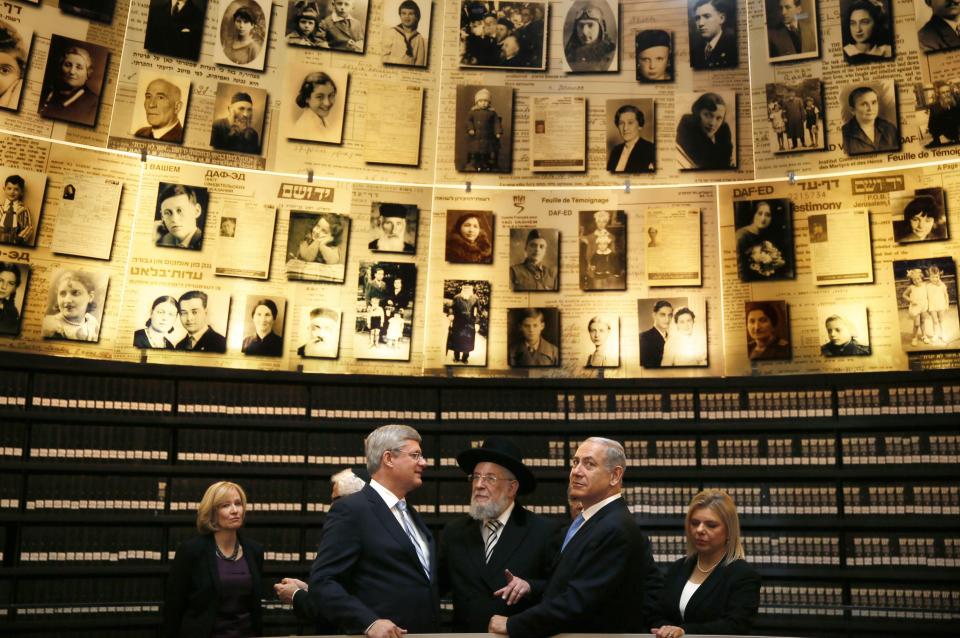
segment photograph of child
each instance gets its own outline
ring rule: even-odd
[[[455,153],[457,170],[463,172],[486,172],[509,173],[512,168],[512,134],[513,88],[499,86],[461,85],[457,87],[457,116]]]
[[[41,323],[41,334],[44,339],[55,339],[90,342],[98,342],[110,274],[77,269],[59,268],[54,270],[51,277],[45,314]]]
[[[788,199],[777,199],[740,201],[734,202],[734,220],[738,269],[740,280],[746,282],[794,279],[794,258],[792,222],[792,202]]]
[[[635,36],[636,76],[637,81],[644,83],[651,83],[670,82],[674,80],[673,49],[673,36],[671,32],[660,29],[640,30]]]
[[[110,51],[103,46],[53,34],[50,39],[49,50],[38,107],[39,114],[43,117],[92,127],[96,124],[101,92],[105,77]]]
[[[345,215],[294,210],[290,212],[286,250],[287,258],[286,268],[287,278],[291,280],[344,282],[345,273],[346,253],[349,239],[350,218]]]
[[[363,53],[365,45],[365,35],[367,24],[367,17],[369,5],[367,0],[329,0],[327,15],[321,20],[319,29],[328,48],[335,50],[352,52]]]
[[[867,356],[871,354],[868,326],[867,308],[863,305],[849,304],[820,304],[818,308],[818,323],[820,327],[820,354],[826,357]]]
[[[546,291],[557,291],[559,287],[559,252],[560,234],[557,229],[510,229],[510,278],[512,289],[517,292]]]
[[[469,280],[444,280],[443,310],[448,326],[446,338],[445,357],[446,365],[464,365],[483,366],[487,365],[488,342],[490,319],[490,301],[491,285],[489,281]]]
[[[823,101],[823,85],[819,79],[806,79],[795,83],[766,84],[767,119],[778,146],[771,150],[775,153],[789,153],[825,149],[825,141],[823,133],[825,129]]]
[[[949,239],[949,229],[945,203],[945,197],[943,187],[929,187],[915,190],[913,198],[909,200],[904,207],[901,219],[894,219],[892,223],[894,239],[897,243],[912,243],[938,241]]]
[[[359,359],[371,359],[409,361],[411,350],[417,269],[415,264],[361,261],[357,293],[357,311],[354,333],[354,355]]]
[[[508,362],[511,367],[554,367],[560,365],[560,351],[558,346],[560,334],[560,311],[555,308],[510,308],[508,312]]]
[[[201,250],[203,246],[204,232],[209,195],[208,190],[203,187],[159,182],[154,222],[154,242],[157,246],[172,247],[193,250]]]
[[[33,37],[33,32],[25,28],[22,24],[8,22],[0,18],[0,108],[12,111],[18,111]]]
[[[19,335],[21,327],[22,312],[30,276],[30,265],[0,261],[0,335],[7,336],[15,336]]]
[[[0,166],[0,176],[3,180],[3,190],[0,196],[0,244],[28,247],[32,247],[36,244],[40,215],[44,199],[47,177],[43,174]]]
[[[579,263],[580,289],[586,291],[609,290],[626,290],[626,215],[624,210],[579,211]]]
[[[268,0],[234,0],[230,3],[225,0],[221,3],[222,10],[219,25],[219,45],[215,50],[214,61],[219,64],[262,71],[265,65],[267,48],[266,43],[269,32],[272,3]]]
[[[416,245],[419,215],[419,208],[413,204],[406,204],[379,202],[373,202],[371,207],[370,230],[371,239],[368,243],[368,249],[377,252],[386,252],[412,254],[416,253]]]
[[[426,67],[428,63],[432,2],[425,0],[387,0],[383,5],[382,28],[382,60],[384,64],[420,67]]]
[[[289,45],[313,48],[328,48],[324,35],[320,28],[320,22],[326,15],[326,9],[321,9],[319,1],[314,0],[289,0],[288,6],[285,41]]]
[[[893,261],[893,268],[900,326],[901,344],[905,352],[949,350],[960,348],[960,323],[957,312],[957,287],[955,263],[951,257]]]

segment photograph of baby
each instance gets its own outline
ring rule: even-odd
[[[230,294],[224,292],[169,288],[143,289],[138,298],[136,316],[144,318],[143,327],[134,331],[133,344],[136,348],[218,353],[223,354],[227,349],[226,338],[230,306]]]
[[[891,198],[891,204],[903,206],[902,216],[895,217],[892,223],[894,239],[897,243],[910,243],[939,241],[949,239],[949,229],[944,191],[942,187],[930,187],[915,190],[913,196],[900,201]]]
[[[41,323],[41,334],[44,339],[53,339],[90,342],[99,342],[105,301],[110,278],[108,273],[69,268],[57,268],[51,274],[45,314]]]
[[[560,364],[559,340],[560,336],[560,311],[555,308],[509,308],[508,313],[508,362],[511,367],[554,367]]]
[[[341,144],[348,85],[348,74],[346,70],[329,67],[322,68],[317,65],[301,64],[288,65],[285,71],[285,84],[284,95],[289,96],[288,104],[283,109],[282,136],[289,139],[336,144]]]
[[[429,43],[431,22],[432,2],[425,0],[388,0],[383,3],[382,32],[382,60],[384,64],[421,67],[426,67],[428,63]]]
[[[901,345],[905,352],[952,350],[960,347],[960,322],[957,310],[957,283],[955,263],[951,256],[925,259],[899,260],[893,262],[893,269],[900,327]]]
[[[50,38],[50,44],[38,107],[41,117],[93,127],[96,123],[101,94],[110,53],[107,47],[53,34]]]
[[[251,356],[263,356],[278,357],[284,354],[283,346],[284,322],[286,307],[286,299],[282,297],[273,297],[256,295],[246,297],[243,332],[244,336],[241,350],[243,354]]]
[[[373,359],[409,361],[411,349],[417,271],[416,264],[361,261],[358,285],[354,345],[354,355],[359,359]]]
[[[855,304],[841,304],[833,303],[818,305],[818,324],[820,328],[820,354],[826,357],[861,356],[867,356],[871,354],[868,326],[868,315],[866,306]]]
[[[584,366],[588,368],[617,368],[620,364],[619,339],[619,317],[611,314],[598,314],[592,316],[587,320],[585,332],[588,338],[584,342],[581,332],[581,342],[585,347],[584,353],[585,361]]]
[[[557,229],[510,229],[510,278],[512,290],[519,292],[544,291],[557,291],[559,287],[559,252],[560,234]]]
[[[745,320],[748,356],[750,360],[775,360],[790,359],[792,355],[790,340],[790,327],[787,302],[779,301],[751,301],[745,302]]]
[[[674,49],[672,32],[660,29],[650,29],[637,32],[635,39],[636,73],[636,80],[643,83],[651,83],[670,82],[674,80]]]
[[[371,208],[370,231],[372,239],[368,243],[368,248],[375,252],[386,252],[412,254],[416,253],[416,245],[419,215],[419,208],[413,204],[406,204],[379,202],[373,202]]]
[[[160,182],[158,188],[158,192],[154,220],[154,243],[158,246],[171,247],[195,250],[201,250],[203,246],[204,232],[209,196],[208,190],[203,187]]]
[[[3,191],[0,197],[0,244],[27,247],[33,247],[36,243],[47,180],[45,174],[0,165],[0,179],[3,179]]]
[[[574,73],[618,72],[619,8],[617,0],[574,0],[568,5],[563,25],[564,60],[564,70]]]
[[[545,26],[548,22],[549,3],[541,0],[532,0],[525,2],[501,1],[497,3],[462,0],[460,13],[459,56],[461,67],[539,70],[546,69],[546,48],[547,42]]]
[[[20,334],[22,313],[30,276],[30,265],[0,261],[0,335],[7,336],[16,336]]]
[[[793,279],[795,275],[792,222],[792,203],[788,198],[778,199],[739,201],[734,202],[734,223],[736,230],[736,252],[740,280],[745,282]]]
[[[483,366],[487,365],[488,341],[490,322],[490,303],[491,285],[489,281],[471,280],[444,280],[443,297],[443,310],[448,326],[446,340],[445,365],[464,365]]]
[[[445,261],[452,263],[479,264],[491,264],[493,260],[493,240],[494,216],[491,211],[448,210],[446,221],[446,240]]]
[[[645,368],[680,367],[703,367],[708,365],[707,340],[707,323],[705,301],[699,294],[684,297],[638,299],[638,311],[640,334],[640,364]]]
[[[33,32],[20,23],[13,23],[0,19],[0,108],[12,111],[18,111],[32,43]]]
[[[302,357],[336,359],[338,355],[342,312],[338,309],[323,307],[312,307],[304,310],[300,333],[303,337],[303,343],[297,348],[297,354]]]
[[[579,265],[580,289],[586,291],[615,290],[625,290],[627,262],[626,247],[626,213],[622,210],[579,211]]]
[[[324,213],[292,210],[290,214],[288,227],[286,272],[288,280],[343,282],[345,275],[346,253],[349,237],[350,220],[348,216],[329,212]]]
[[[509,173],[512,169],[512,146],[513,88],[501,86],[462,85],[457,87],[455,159],[457,170],[463,172],[486,172]]]
[[[130,133],[138,138],[180,144],[184,136],[184,127],[190,94],[191,84],[189,77],[142,71],[139,78],[135,104],[143,104],[143,110],[135,108],[132,112]]]
[[[268,0],[234,0],[229,2],[225,0],[221,3],[221,12],[219,26],[219,46],[215,48],[214,61],[219,64],[262,71],[265,65],[267,47],[266,42],[269,33],[272,3]]]

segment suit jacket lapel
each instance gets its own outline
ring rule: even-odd
[[[205,556],[204,559],[212,582],[217,592],[221,592],[221,583],[217,563],[216,549],[217,549],[215,537],[211,534],[209,536],[208,550],[204,552]]]
[[[689,616],[691,612],[699,604],[708,597],[711,592],[719,586],[721,582],[725,580],[723,570],[727,567],[721,563],[716,567],[702,584],[697,589],[689,601],[684,615]],[[688,579],[693,569],[687,572]],[[696,565],[696,558],[692,562]]]
[[[491,592],[501,588],[505,585],[504,569],[508,568],[510,559],[521,544],[529,529],[525,524],[525,510],[517,503],[500,535],[488,563],[483,562],[485,558],[482,537],[478,528],[479,545],[476,555],[482,567],[482,574],[485,582],[492,588]]]
[[[588,535],[589,530],[601,520],[610,515],[626,507],[624,500],[620,498],[609,503],[591,516],[580,528],[570,540],[565,549],[561,552],[560,557],[568,553],[572,549],[577,549]]]
[[[386,505],[382,497],[369,484],[363,488],[376,516],[398,544],[405,549],[410,559],[420,573],[426,578],[412,541],[400,524],[396,517]],[[435,551],[431,534],[425,527],[415,509],[408,505],[408,512],[430,548],[431,578],[435,570],[434,563]]]

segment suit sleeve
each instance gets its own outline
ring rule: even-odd
[[[163,610],[163,635],[168,638],[175,638],[179,636],[182,622],[187,606],[189,596],[191,592],[191,577],[198,558],[185,544],[181,544],[177,550],[172,567],[168,575]]]
[[[656,564],[652,552],[652,545],[645,534],[641,534],[644,578],[644,595],[641,609],[643,618],[649,620],[642,628],[657,626],[648,623],[650,619],[656,614],[657,605],[664,585],[663,576]]]
[[[563,526],[550,521],[550,530],[547,542],[544,542],[541,559],[541,563],[545,568],[542,578],[525,578],[531,587],[531,591],[527,598],[535,602],[541,599],[549,577],[549,572],[556,560],[562,544],[563,534],[562,535]]]
[[[727,600],[720,617],[710,621],[685,623],[682,626],[685,632],[696,634],[728,634],[741,635],[748,634],[758,612],[761,580],[759,574],[747,565],[737,574],[732,576]]]
[[[314,623],[318,620],[319,612],[318,608],[314,605],[314,598],[310,596],[308,591],[300,590],[294,593],[293,598],[293,609],[296,616],[302,623]]]
[[[343,502],[335,504],[327,515],[316,559],[311,569],[308,593],[311,597],[313,606],[346,634],[362,634],[378,617],[376,613],[347,590],[346,584],[351,572],[361,558],[362,549],[359,524]]]
[[[439,595],[443,596],[452,590],[452,580],[449,573],[448,552],[448,540],[451,528],[451,524],[447,524],[443,529],[437,544],[438,552],[438,577],[439,581],[438,590]]]

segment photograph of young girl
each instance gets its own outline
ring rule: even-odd
[[[415,264],[361,261],[357,291],[355,332],[353,348],[354,356],[359,359],[371,359],[409,361],[411,349],[417,268]]]
[[[736,252],[740,280],[745,282],[794,279],[794,261],[793,236],[791,215],[792,205],[790,199],[779,199],[740,201],[734,202],[734,223],[736,230]]]
[[[952,350],[960,348],[960,321],[957,310],[957,283],[955,263],[951,257],[893,261],[893,268],[902,347],[905,352]]]
[[[349,236],[349,217],[339,214],[302,211],[290,211],[288,235],[286,251],[287,257],[286,270],[288,279],[292,280],[344,282],[346,255]]]
[[[626,249],[626,213],[622,210],[579,211],[579,264],[580,288],[585,291],[606,290],[625,290],[627,262]]]
[[[266,43],[270,25],[271,7],[269,0],[234,0],[230,2],[224,2],[219,25],[219,46],[215,50],[215,63],[262,71],[264,69],[267,49]]]
[[[41,334],[44,339],[55,339],[90,342],[98,342],[109,280],[108,273],[66,268],[55,269],[52,274],[45,315],[41,324]]]

